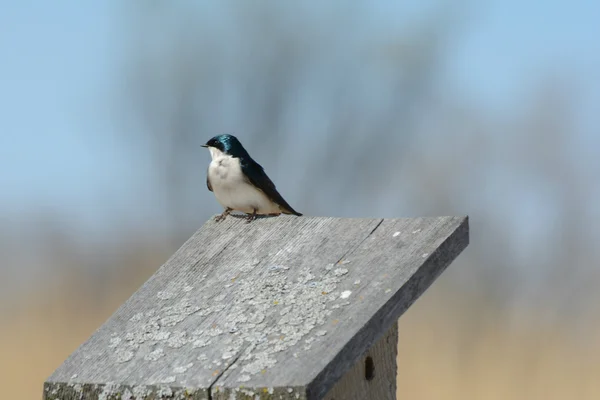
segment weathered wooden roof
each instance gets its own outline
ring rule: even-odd
[[[468,221],[466,217],[448,217],[397,219],[361,219],[281,216],[260,219],[248,224],[241,218],[229,217],[223,222],[208,221],[86,342],[69,357],[45,383],[45,399],[76,399],[145,398],[228,399],[232,398],[317,399],[322,397],[334,384],[428,287],[449,264],[468,244]]]

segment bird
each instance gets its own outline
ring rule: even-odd
[[[224,220],[233,210],[248,214],[246,218],[248,223],[256,219],[257,215],[271,215],[290,214],[302,217],[302,214],[294,210],[283,198],[277,190],[275,185],[267,175],[262,166],[253,159],[235,136],[228,134],[221,134],[211,138],[202,146],[210,151],[211,161],[208,167],[206,182],[208,190],[214,193],[217,200],[224,209],[223,213],[215,217],[217,222]]]

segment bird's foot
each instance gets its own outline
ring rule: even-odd
[[[215,221],[217,222],[221,222],[222,221],[231,213],[232,209],[228,208],[226,209],[225,209],[223,213],[215,217]]]
[[[248,216],[246,218],[246,222],[249,223],[256,219],[257,215],[257,210],[254,210],[252,214],[248,214]]]

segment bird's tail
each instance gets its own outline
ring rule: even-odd
[[[289,209],[287,208],[283,208],[282,206],[281,210],[283,214],[294,215],[299,216],[301,216],[304,215],[296,211],[290,207]]]

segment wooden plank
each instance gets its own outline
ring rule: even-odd
[[[379,339],[367,352],[334,386],[325,396],[324,400],[396,400],[397,366],[396,360],[398,344],[398,324],[394,323],[384,336]]]
[[[259,219],[250,224],[239,218],[230,218],[220,223],[209,221],[85,343],[45,383],[45,399],[160,398],[170,394],[171,398],[208,399],[251,398],[315,399],[323,397],[333,386],[393,324],[406,308],[421,294],[468,243],[468,224],[466,218],[449,217],[385,220],[377,219],[352,219],[283,216]]]

